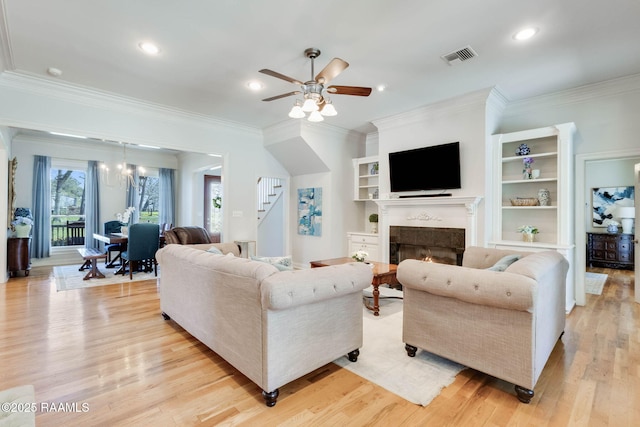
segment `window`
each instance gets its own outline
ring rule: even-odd
[[[51,195],[51,246],[65,246],[84,245],[85,217],[85,192],[86,162],[82,162],[59,159],[52,159],[50,173]]]
[[[144,169],[144,171],[139,169],[138,197],[139,205],[137,208],[139,215],[139,222],[147,222],[157,224],[159,223],[159,183],[158,170],[151,169]]]

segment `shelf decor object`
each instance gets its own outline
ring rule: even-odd
[[[535,206],[539,205],[539,200],[540,199],[531,197],[532,198],[523,198],[519,197],[510,199],[511,206]]]
[[[538,197],[539,205],[542,206],[550,206],[551,202],[550,196],[550,192],[547,188],[542,188],[538,190]]]

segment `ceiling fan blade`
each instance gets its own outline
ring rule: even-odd
[[[315,78],[316,82],[321,84],[325,84],[332,80],[349,66],[347,62],[339,58],[333,58],[322,71],[319,72]]]
[[[271,101],[294,95],[300,94],[302,92],[298,91],[293,91],[291,92],[275,96],[268,98],[263,99],[262,101]]]
[[[267,69],[262,69],[258,71],[260,72],[289,82],[299,85],[300,85],[304,84],[298,80],[292,78],[277,72]]]
[[[326,90],[330,93],[335,94],[346,95],[365,96],[369,96],[373,90],[368,87],[344,86],[329,86]]]

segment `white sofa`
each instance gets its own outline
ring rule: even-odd
[[[569,262],[555,250],[532,253],[473,247],[469,247],[464,251],[462,266],[456,266],[412,260],[401,261],[396,275],[404,290],[403,337],[408,355],[413,357],[420,348],[514,384],[518,399],[527,404],[534,395],[534,387],[554,347],[565,328],[565,285]],[[511,264],[503,271],[486,270],[504,257],[518,253],[522,257]]]
[[[187,246],[171,244],[158,251],[156,256],[161,268],[160,286],[160,303],[163,316],[174,321],[223,358],[260,387],[267,406],[275,406],[280,387],[344,355],[355,363],[362,343],[362,290],[371,285],[372,271],[367,265],[356,263],[307,270],[281,271],[267,263],[236,257],[231,254],[219,255]]]

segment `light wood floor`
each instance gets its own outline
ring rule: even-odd
[[[38,413],[37,426],[153,425],[158,426],[194,425],[415,426],[564,426],[568,425],[611,426],[640,426],[640,305],[633,302],[633,272],[605,269],[591,269],[610,274],[602,296],[588,295],[586,307],[576,307],[568,317],[565,335],[556,346],[535,390],[536,395],[530,405],[518,403],[512,385],[471,370],[465,370],[427,408],[412,404],[332,363],[282,388],[277,405],[271,409],[265,406],[258,387],[175,324],[162,320],[155,280],[56,293],[49,267],[38,267],[26,278],[14,278],[0,288],[0,389],[26,384],[35,385],[37,403],[77,404],[77,412]]]

